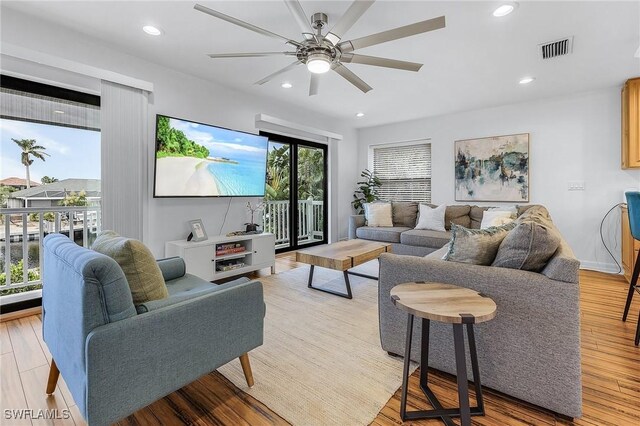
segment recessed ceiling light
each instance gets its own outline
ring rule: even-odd
[[[143,31],[148,34],[154,36],[158,36],[162,35],[162,30],[154,26],[150,25],[143,26]]]
[[[287,82],[283,82],[281,85],[282,88],[288,89],[293,87],[293,85],[291,83]]]
[[[356,117],[360,118],[364,116],[365,114],[362,112],[358,112],[357,114],[356,112]]]
[[[534,81],[536,79],[533,77],[523,77],[519,82],[519,84],[525,85],[523,84],[528,84]]]
[[[493,11],[493,16],[496,17],[503,17],[511,13],[517,8],[518,4],[519,3],[512,2],[508,2],[510,3],[505,3],[501,5]]]
[[[57,114],[64,114],[64,111],[60,110],[54,110],[53,112]]]

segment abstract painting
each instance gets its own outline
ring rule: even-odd
[[[455,201],[525,202],[529,202],[529,133],[455,141]]]

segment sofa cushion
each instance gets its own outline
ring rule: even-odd
[[[527,209],[518,217],[518,221],[533,220],[548,225],[553,223],[551,219],[550,215],[548,211],[544,206],[540,205],[532,205]]]
[[[484,214],[481,222],[480,229],[484,229],[495,226],[500,226],[514,221],[515,217],[515,213],[510,210],[496,210],[490,209],[482,213]]]
[[[492,266],[539,272],[544,269],[549,259],[553,256],[560,244],[561,238],[559,234],[554,227],[542,224],[532,220],[524,220],[508,233],[500,245]]]
[[[374,227],[364,226],[356,229],[356,236],[361,239],[371,240],[375,241],[395,243],[400,243],[401,234],[411,229],[407,227]]]
[[[481,224],[483,215],[485,211],[489,209],[488,207],[471,206],[469,215],[471,220],[470,227],[472,229],[480,229]]]
[[[365,217],[367,222],[367,226],[372,227],[393,227],[392,214],[392,207],[390,202],[374,202],[372,203],[365,203],[364,205]]]
[[[416,225],[418,213],[418,203],[414,202],[392,202],[392,214],[393,226],[401,226],[405,227],[414,228]]]
[[[222,285],[213,284],[190,274],[187,274],[179,278],[172,280],[167,283],[167,287],[169,292],[169,297],[165,299],[150,301],[136,306],[137,314],[145,313],[188,300],[222,290],[231,286],[251,281],[246,277],[242,277]]]
[[[154,300],[167,298],[169,294],[161,271],[150,250],[140,241],[133,239],[122,237],[113,231],[103,231],[98,235],[91,248],[95,251],[111,257],[119,264],[127,279],[131,292],[134,304],[138,304]]]
[[[522,215],[525,212],[532,207],[537,206],[533,204],[528,204],[530,205],[516,205],[516,209],[517,215],[518,217]]]
[[[413,246],[421,246],[439,249],[448,243],[451,237],[451,233],[448,231],[443,231],[423,230],[416,229],[403,232],[400,236],[400,243]]]
[[[449,205],[446,207],[445,218],[445,227],[449,232],[452,223],[461,226],[468,228],[471,226],[471,219],[469,215],[470,214],[471,206],[469,205]]]
[[[508,232],[517,225],[513,222],[502,226],[488,228],[483,230],[475,229],[470,229],[458,226],[454,224],[451,231],[452,235],[449,245],[449,249],[443,260],[480,265],[491,265],[495,258],[500,245]]]
[[[432,207],[426,204],[419,204],[419,214],[416,226],[414,227],[417,229],[440,231],[446,231],[445,226],[445,219],[446,205],[441,205],[435,208]]]

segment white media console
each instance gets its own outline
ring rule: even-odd
[[[186,272],[197,276],[208,281],[213,281],[266,268],[271,268],[271,274],[275,273],[275,236],[269,232],[260,234],[229,236],[223,236],[212,237],[204,241],[192,242],[184,240],[170,241],[165,243],[165,257],[179,256],[184,259],[186,266]]]

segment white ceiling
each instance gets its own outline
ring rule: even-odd
[[[308,97],[309,72],[302,66],[262,86],[252,85],[258,80],[292,62],[291,57],[222,59],[211,59],[204,55],[210,53],[292,50],[284,44],[196,11],[192,8],[196,1],[96,2],[2,2],[2,6],[18,10],[95,37],[124,52],[247,92],[274,98],[333,116],[350,119],[359,127],[519,102],[618,85],[631,76],[640,75],[640,58],[633,57],[640,44],[640,2],[521,2],[515,13],[503,18],[494,18],[491,13],[501,2],[479,2],[377,1],[343,38],[350,39],[442,15],[446,16],[447,28],[436,31],[363,49],[359,53],[424,63],[424,67],[417,73],[353,64],[347,66],[375,89],[365,95],[334,72],[322,76],[319,96]],[[282,1],[202,1],[203,5],[297,40],[302,39],[296,24]],[[538,57],[537,44],[574,35],[573,55],[544,61]],[[321,1],[301,1],[307,15],[321,11],[328,14],[331,28],[351,2]],[[155,24],[165,32],[162,37],[151,37],[140,31],[144,24]],[[522,76],[535,76],[535,82],[525,86],[517,84]],[[292,82],[293,89],[280,88],[282,81]],[[355,119],[357,111],[366,112],[366,117]]]

